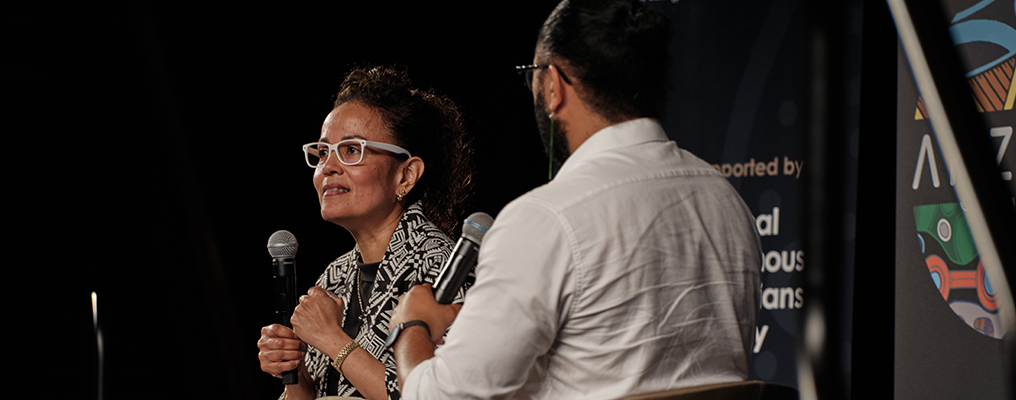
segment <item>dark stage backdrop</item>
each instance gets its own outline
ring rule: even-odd
[[[16,225],[25,237],[22,254],[32,255],[25,288],[45,300],[11,326],[23,336],[33,387],[48,393],[88,399],[94,392],[95,349],[88,294],[97,292],[106,353],[105,398],[197,398],[272,399],[281,391],[281,382],[259,371],[256,345],[260,327],[272,322],[270,260],[264,245],[273,231],[287,228],[301,241],[297,262],[301,288],[310,287],[328,262],[354,245],[345,230],[321,220],[309,170],[298,151],[301,144],[316,139],[341,78],[351,65],[396,64],[407,67],[417,86],[434,88],[461,104],[476,143],[476,189],[470,209],[495,215],[507,202],[546,181],[545,159],[532,118],[532,101],[512,66],[531,63],[537,30],[557,2],[335,2],[330,5],[116,1],[99,4],[33,5],[10,9],[0,15],[0,40],[7,55],[0,65],[9,153],[24,154],[13,167],[17,203],[8,210],[28,223]],[[750,377],[796,386],[794,351],[799,310],[807,299],[799,276],[804,267],[799,174],[808,170],[798,144],[801,127],[800,4],[795,0],[744,1],[734,6],[690,0],[652,2],[675,22],[671,95],[664,124],[672,138],[725,173],[757,216],[764,246],[763,299]],[[852,260],[844,260],[844,285],[850,282]],[[852,246],[853,232],[844,232],[844,246]],[[856,135],[843,140],[856,147]]]
[[[896,254],[895,393],[897,399],[1007,398],[1005,353],[1001,337],[1009,333],[1001,329],[995,294],[987,277],[947,170],[902,48],[898,60],[896,215]],[[978,133],[991,136],[993,162],[1000,166],[1000,177],[1015,196],[1016,188],[1012,175],[1016,168],[1016,145],[1011,141],[1016,118],[1013,108],[1016,90],[1013,86],[1016,64],[1016,10],[1012,1],[945,1],[950,34],[963,59],[972,95],[989,131]],[[1010,246],[1014,243],[996,243],[1000,246]]]

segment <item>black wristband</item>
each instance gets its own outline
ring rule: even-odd
[[[425,322],[421,320],[412,320],[396,325],[394,329],[390,333],[385,343],[385,347],[391,347],[393,346],[404,329],[409,327],[416,326],[423,326],[427,331],[427,335],[429,339],[430,335],[430,330],[429,325]]]

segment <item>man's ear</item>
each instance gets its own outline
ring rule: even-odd
[[[565,87],[565,83],[560,73],[555,65],[551,65],[543,72],[546,74],[543,80],[544,101],[548,109],[548,113],[553,114],[557,114],[560,108],[565,101],[566,94]]]

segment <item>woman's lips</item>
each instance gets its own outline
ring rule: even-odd
[[[322,191],[324,197],[330,196],[334,196],[343,194],[349,192],[349,189],[342,185],[335,183],[330,184],[323,185]]]

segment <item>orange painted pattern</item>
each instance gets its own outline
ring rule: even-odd
[[[950,286],[955,289],[962,288],[976,288],[977,286],[976,271],[949,271],[950,279]]]
[[[1012,109],[1012,95],[1014,76],[1014,70],[1016,70],[1016,55],[993,68],[973,77],[968,78],[968,83],[979,111],[984,112],[992,112]],[[926,119],[928,115],[924,105],[923,99],[919,97],[915,116],[916,120]]]

